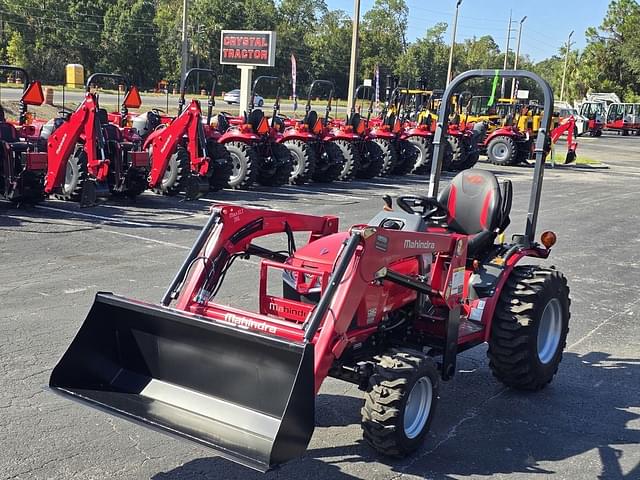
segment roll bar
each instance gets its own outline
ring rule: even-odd
[[[327,124],[331,110],[333,97],[335,89],[335,85],[334,82],[327,80],[314,80],[310,85],[307,98],[307,102],[305,108],[305,112],[308,113],[311,109],[311,99],[313,90],[316,85],[326,85],[330,87],[327,105],[325,111],[325,120],[324,124],[327,125]]]
[[[544,150],[545,144],[550,135],[550,130],[554,101],[552,89],[548,83],[538,75],[528,71],[520,70],[470,70],[455,77],[447,87],[442,98],[433,145],[433,159],[427,196],[436,197],[438,193],[444,150],[451,106],[450,99],[463,83],[473,78],[491,78],[496,77],[505,79],[516,78],[525,78],[535,81],[542,89],[544,96],[544,112],[535,145],[535,165],[533,182],[529,202],[525,231],[524,235],[518,237],[518,244],[527,247],[533,245],[535,236],[544,171]]]
[[[22,74],[23,82],[23,96],[30,84],[30,79],[28,74],[26,70],[20,67],[15,66],[11,65],[0,65],[0,71],[11,71],[18,72]],[[23,124],[26,118],[27,109],[27,105],[20,99],[19,122]]]
[[[180,92],[178,107],[178,115],[181,114],[185,104],[185,99],[186,89],[190,76],[195,73],[204,73],[211,76],[212,80],[210,91],[207,101],[207,124],[210,124],[213,108],[215,105],[215,89],[218,77],[216,73],[211,69],[199,68],[192,68],[187,71],[185,75],[184,82],[182,82],[182,88]]]

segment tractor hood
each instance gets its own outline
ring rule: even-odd
[[[299,265],[325,265],[331,268],[344,242],[349,236],[349,232],[340,232],[323,237],[300,248],[296,251],[292,258],[292,263]]]

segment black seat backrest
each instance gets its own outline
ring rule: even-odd
[[[357,113],[354,112],[351,116],[348,124],[353,127],[354,131],[356,131],[359,127],[361,119],[361,116]]]
[[[309,127],[311,129],[315,126],[318,119],[318,115],[316,111],[312,110],[306,114],[306,115],[303,121],[303,123]]]
[[[393,128],[396,120],[396,116],[395,114],[392,114],[388,115],[384,123],[390,127]]]
[[[224,133],[229,129],[230,124],[228,120],[226,115],[222,114],[218,114],[217,118],[218,122],[217,124],[217,128],[219,132]]]
[[[495,175],[488,171],[477,169],[468,169],[457,174],[450,183],[442,192],[439,197],[440,202],[447,206],[449,211],[448,225],[451,230],[469,235],[474,235],[484,231],[492,232],[500,227],[503,219],[503,207],[502,194]]]
[[[115,125],[107,123],[108,124],[102,124],[102,128],[105,141],[121,141],[121,134],[119,129]]]
[[[160,115],[152,111],[148,111],[150,112],[147,112],[147,131],[150,132],[154,131],[161,123],[161,119]]]
[[[107,109],[99,108],[97,111],[97,116],[99,121],[101,125],[105,125],[109,123],[108,118],[108,114],[106,110]]]
[[[14,125],[7,122],[0,122],[0,140],[10,143],[19,142],[19,137],[17,131]]]
[[[255,109],[257,110],[254,110],[249,114],[247,119],[247,123],[251,125],[254,131],[257,131],[259,127],[260,123],[264,116],[263,110],[259,109]]]

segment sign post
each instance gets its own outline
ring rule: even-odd
[[[241,71],[240,90],[240,113],[247,112],[251,94],[252,72],[256,66],[266,66],[271,67],[275,65],[276,31],[254,31],[222,30],[221,39],[220,64],[236,65]]]

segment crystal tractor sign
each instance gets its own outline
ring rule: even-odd
[[[251,31],[223,30],[221,33],[220,64],[236,65],[241,70],[240,93],[240,114],[247,110],[251,88],[251,74],[253,69],[258,66],[271,67],[275,66],[276,36],[276,31]]]

